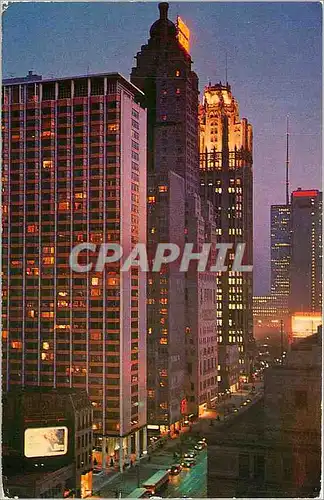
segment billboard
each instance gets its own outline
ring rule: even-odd
[[[305,338],[312,335],[316,333],[319,325],[322,325],[322,317],[321,313],[311,313],[299,312],[292,315],[291,320],[292,340],[300,339]]]
[[[177,17],[176,23],[177,29],[177,37],[180,44],[189,54],[190,44],[190,31],[186,24],[183,21],[178,15]]]
[[[29,428],[25,430],[24,441],[24,454],[27,458],[40,457],[45,457],[65,455],[67,453],[68,443],[68,428],[64,426],[58,427]]]

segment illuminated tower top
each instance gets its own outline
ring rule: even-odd
[[[213,150],[221,151],[223,142],[223,127],[222,125],[224,116],[228,117],[228,144],[229,150],[242,149],[252,153],[252,127],[245,118],[240,119],[238,102],[232,94],[231,87],[227,82],[225,85],[220,82],[214,85],[210,84],[204,88],[203,102],[199,109],[200,131],[200,151],[203,152],[207,150],[209,152]]]

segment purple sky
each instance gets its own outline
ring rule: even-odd
[[[285,195],[284,175],[286,114],[290,115],[291,149],[291,188],[321,188],[321,70],[322,66],[321,41],[321,5],[317,3],[211,3],[207,2],[193,3],[170,3],[169,16],[173,21],[178,13],[186,22],[191,30],[191,52],[194,63],[193,68],[199,76],[201,91],[209,79],[212,83],[225,79],[225,53],[228,53],[228,80],[239,103],[241,115],[248,118],[254,128],[254,258],[255,294],[267,293],[269,286],[269,232],[270,204],[284,203]],[[36,3],[17,3],[10,6],[3,16],[3,77],[24,76],[30,70],[47,77],[65,76],[99,72],[118,71],[128,77],[134,61],[133,56],[147,40],[150,25],[158,18],[157,3]]]

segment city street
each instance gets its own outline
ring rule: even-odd
[[[94,495],[104,498],[114,498],[120,495],[123,499],[158,470],[168,469],[173,464],[180,461],[174,458],[174,452],[183,453],[193,448],[195,443],[201,438],[208,435],[212,430],[213,426],[217,427],[225,424],[228,420],[239,417],[247,408],[261,397],[263,392],[263,382],[255,382],[255,392],[251,393],[252,384],[248,384],[246,389],[232,394],[223,401],[218,403],[214,409],[206,411],[202,417],[192,424],[191,433],[188,427],[177,438],[166,441],[162,448],[155,449],[150,455],[150,459],[142,458],[139,465],[128,469],[122,474],[110,471],[99,476],[94,479]],[[169,485],[156,495],[165,498],[185,497],[194,498],[204,498],[207,494],[206,480],[207,468],[207,448],[197,453],[195,466],[191,469],[182,470],[178,476],[170,476]],[[245,403],[248,398],[249,403]],[[232,409],[237,408],[236,412]]]
[[[141,461],[139,468],[134,466],[122,474],[116,474],[106,485],[102,485],[99,491],[94,494],[104,498],[113,498],[117,496],[119,492],[123,498],[130,494],[138,485],[140,485],[158,470],[166,469],[171,465],[178,462],[174,459],[173,452],[180,447],[180,439],[175,439],[168,443],[163,450],[152,454],[150,462],[146,461]],[[181,497],[185,495],[188,497],[206,497],[206,491],[207,450],[201,450],[196,457],[197,464],[191,470],[182,470],[178,476],[170,476],[169,484],[163,491],[156,494],[165,498]],[[184,452],[193,446],[187,438],[181,445],[182,452]]]

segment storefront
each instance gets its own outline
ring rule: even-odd
[[[86,473],[82,475],[81,476],[81,498],[85,498],[92,495],[92,471],[90,471]]]

